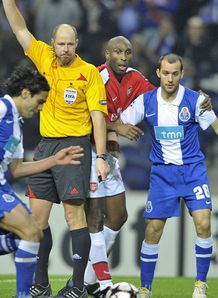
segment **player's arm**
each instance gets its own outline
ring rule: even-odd
[[[216,119],[211,125],[215,133],[218,135],[218,119]]]
[[[120,115],[120,118],[115,125],[116,125],[116,131],[120,134],[127,137],[128,139],[132,140],[136,140],[143,134],[142,130],[135,126],[143,120],[144,120],[144,103],[143,94],[142,94],[135,99]]]
[[[101,111],[96,110],[92,110],[94,111],[91,111],[91,115],[93,126],[93,131],[96,149],[96,152],[98,156],[102,156],[102,158],[97,158],[96,161],[96,168],[98,176],[101,176],[102,181],[103,179],[104,181],[110,169],[107,163],[104,159],[104,155],[106,154],[106,125],[104,115]]]
[[[15,0],[2,0],[4,9],[9,23],[18,41],[23,48],[26,53],[29,49],[31,43],[32,37],[32,35],[27,28],[26,23],[16,4]]]
[[[117,133],[114,131],[108,131],[107,134],[107,142],[106,146],[107,152],[114,156],[114,157],[119,158],[120,154],[120,147],[118,141]]]
[[[142,134],[143,136],[143,131],[136,126],[129,124],[125,124],[119,119],[118,119],[114,122],[107,122],[107,129],[113,131],[114,131],[118,134],[129,139],[130,140],[137,140]]]
[[[83,150],[84,149],[79,146],[70,146],[70,147],[62,149],[54,155],[44,159],[37,161],[27,162],[23,162],[23,160],[21,159],[14,159],[10,165],[10,170],[12,174],[15,178],[33,175],[35,174],[46,170],[57,165],[66,165],[71,164],[76,165],[80,164],[79,158],[83,156]]]
[[[201,109],[210,111],[213,108],[210,96],[208,94],[201,90],[197,91],[203,96],[204,96],[204,101],[202,102],[200,108],[201,106]]]
[[[217,124],[217,117],[213,110],[203,110],[202,107],[202,102],[204,102],[204,95],[200,95],[196,103],[195,119],[199,124],[202,129],[205,130],[210,126],[212,126],[216,134]]]

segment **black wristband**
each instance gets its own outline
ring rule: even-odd
[[[96,157],[96,159],[99,158],[103,159],[105,162],[107,159],[107,154],[97,154]]]

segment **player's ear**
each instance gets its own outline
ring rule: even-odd
[[[76,48],[77,48],[79,43],[79,39],[77,38],[75,42],[76,44]]]
[[[181,73],[181,80],[183,78],[184,74],[184,70],[182,70]]]
[[[159,79],[160,77],[160,69],[158,68],[156,69],[156,73],[158,77]]]
[[[110,54],[108,50],[106,48],[105,53],[105,57],[107,61],[110,57]]]
[[[54,47],[54,38],[51,38],[51,46]]]
[[[29,90],[25,88],[21,91],[21,95],[22,99],[26,100],[27,99],[31,96],[31,94]]]

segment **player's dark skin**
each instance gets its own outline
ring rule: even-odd
[[[120,229],[127,219],[127,214],[125,196],[125,191],[123,193],[113,196],[107,199],[104,198],[92,199],[88,201],[88,213],[87,217],[89,229],[90,232],[95,233],[102,230],[104,224],[111,229],[116,231]],[[126,38],[122,37],[115,37],[109,41],[105,53],[106,63],[109,67],[116,77],[118,81],[121,81],[123,76],[130,65],[132,60],[132,45]],[[129,136],[133,137],[137,135],[141,135],[142,131],[136,127],[129,125],[125,126],[123,125],[122,133],[126,135],[129,130]],[[117,157],[119,156],[119,150],[117,145],[115,148],[111,147],[108,151]],[[108,138],[117,142],[116,132],[108,132]]]

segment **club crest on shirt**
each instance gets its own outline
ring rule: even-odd
[[[180,112],[179,115],[179,119],[184,122],[188,121],[190,118],[190,113],[188,107],[183,107]]]
[[[64,100],[65,100],[67,104],[71,104],[76,100],[77,96],[77,90],[70,88],[68,88],[64,90]]]
[[[129,88],[128,86],[127,93],[127,97],[129,97],[131,95],[133,88],[131,85]]]
[[[96,182],[90,182],[90,192],[92,192],[93,193],[97,191],[98,186]]]
[[[152,204],[152,202],[151,201],[147,201],[145,208],[145,210],[147,213],[151,213],[153,209]]]
[[[9,203],[14,201],[15,199],[15,197],[11,195],[7,194],[3,194],[2,197],[5,201],[6,202],[8,202]]]
[[[112,122],[113,121],[114,121],[118,119],[118,115],[117,115],[114,113],[112,113],[110,118]]]

